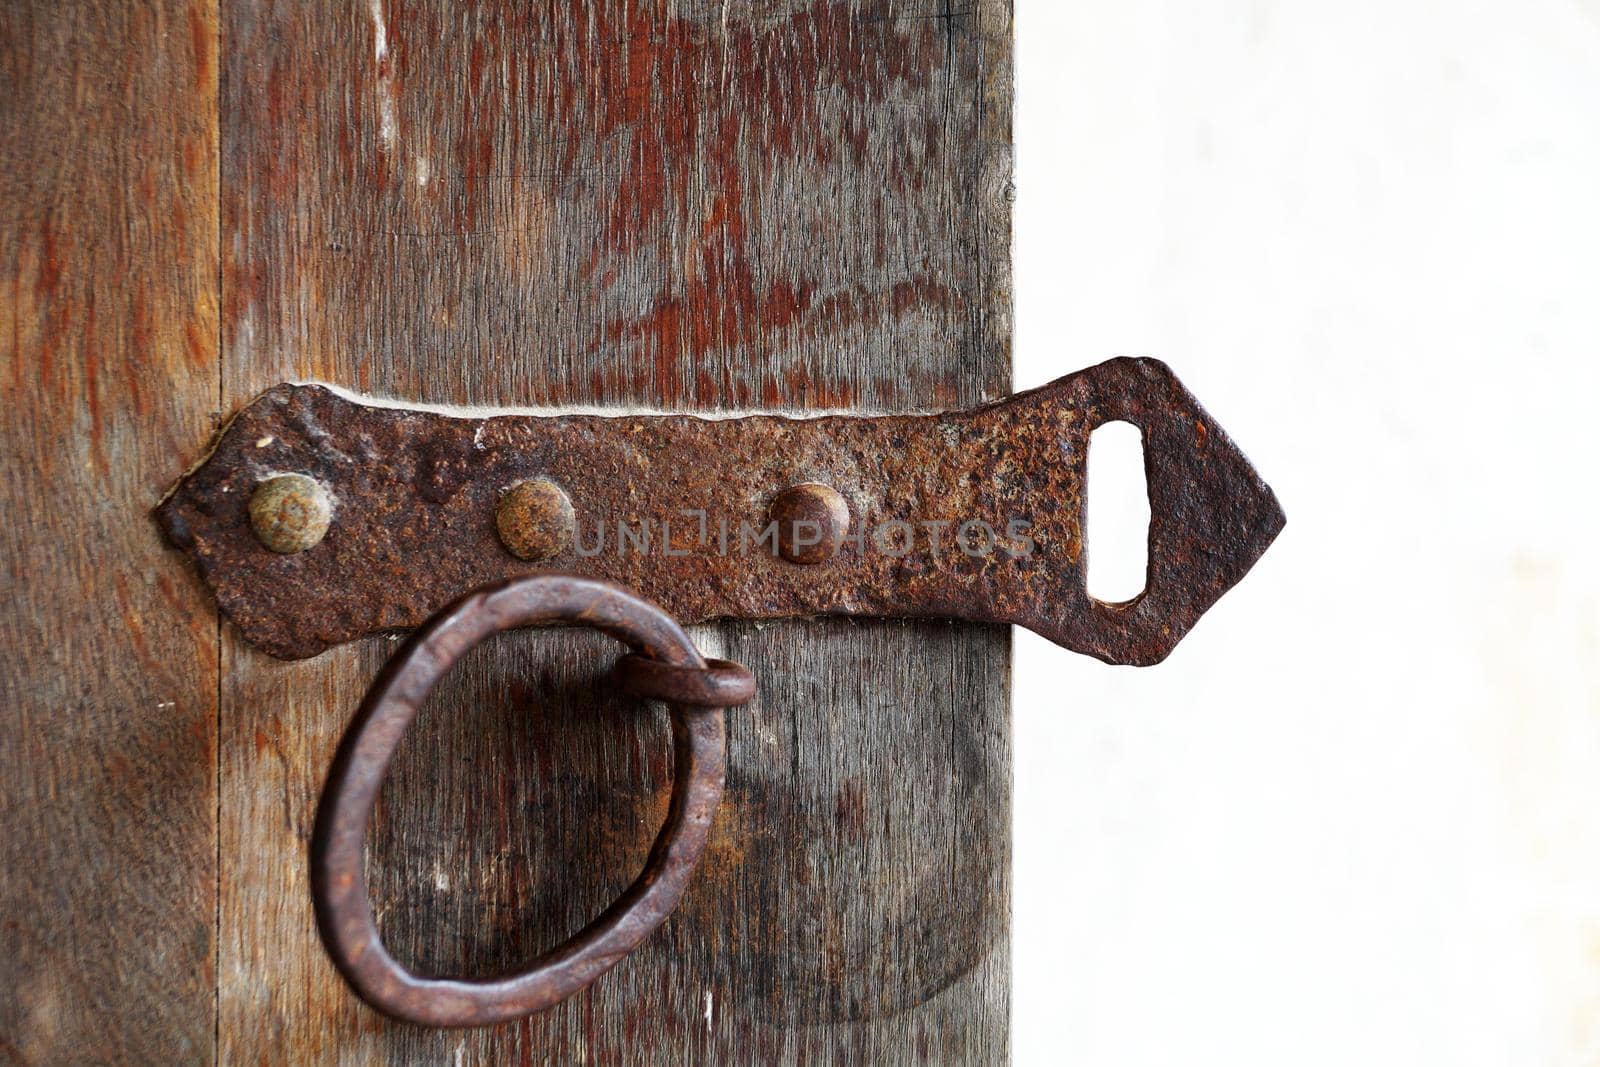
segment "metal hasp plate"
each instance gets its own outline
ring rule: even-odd
[[[222,608],[249,640],[276,656],[299,659],[364,634],[418,626],[442,605],[486,583],[539,569],[604,579],[632,587],[682,621],[824,615],[941,617],[1022,625],[1063,646],[1115,663],[1146,665],[1161,661],[1207,609],[1248,571],[1285,524],[1277,499],[1235,446],[1161,361],[1121,357],[973,410],[925,415],[709,418],[691,415],[502,415],[478,419],[364,404],[319,385],[281,385],[261,395],[232,419],[206,461],[182,479],[157,510],[169,539],[193,558]],[[1126,604],[1101,603],[1085,591],[1085,465],[1090,431],[1120,419],[1142,430],[1151,513],[1146,589]],[[792,513],[818,537],[777,537],[772,526]]]

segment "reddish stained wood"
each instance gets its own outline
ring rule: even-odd
[[[315,174],[319,208],[295,219],[301,252],[323,247],[348,258],[381,244],[456,246],[430,249],[428,258],[469,256],[481,265],[458,280],[436,278],[454,323],[479,322],[470,342],[480,360],[515,364],[528,340],[479,307],[494,255],[535,253],[562,264],[563,277],[540,289],[524,276],[502,296],[552,328],[531,334],[560,344],[562,360],[603,358],[583,397],[525,381],[477,397],[487,402],[597,400],[650,394],[673,406],[716,401],[743,406],[795,402],[789,383],[808,376],[834,405],[886,405],[906,370],[928,405],[960,402],[933,367],[955,338],[974,344],[975,306],[954,297],[977,288],[975,235],[949,222],[950,194],[1003,152],[950,143],[967,117],[949,106],[919,107],[915,101],[977,92],[972,84],[945,85],[944,55],[981,20],[975,11],[950,16],[878,5],[720,5],[667,18],[657,4],[612,1],[556,16],[543,8],[462,12],[426,4],[384,4],[346,16],[340,38],[318,43],[331,63],[305,71],[298,56],[268,46],[255,72],[273,144],[253,160],[252,184],[289,203]],[[905,349],[876,381],[818,372],[825,340],[872,343],[873,333],[901,326]],[[832,270],[807,269],[814,235],[832,232],[847,244],[831,253]],[[228,321],[240,321],[259,279],[235,275]],[[376,314],[386,304],[375,279],[351,279]],[[393,319],[369,324],[375,341],[394,329]],[[753,374],[732,374],[730,362],[753,362]],[[809,192],[785,187],[803,180],[819,183]],[[872,172],[870,187],[849,176]]]
[[[1008,344],[1009,5],[985,0],[956,13],[940,2],[550,0],[532,5],[380,0],[340,7],[231,0],[224,11],[222,376],[229,410],[282,379],[319,379],[416,400],[468,403],[920,408],[974,403],[1005,392]],[[766,685],[761,699],[732,726],[730,787],[707,857],[677,916],[590,992],[524,1024],[462,1035],[390,1025],[355,1003],[324,958],[311,921],[304,857],[317,792],[340,730],[391,646],[378,640],[289,666],[268,661],[226,634],[223,693],[219,1027],[224,1058],[491,1062],[1000,1061],[1006,1052],[1009,765],[1005,633],[980,627],[828,623],[702,629],[708,652],[747,661]],[[372,830],[374,901],[391,948],[417,967],[482,973],[511,968],[578,928],[634,876],[663,811],[671,763],[662,717],[624,701],[600,680],[616,649],[594,635],[525,632],[477,649],[433,698],[404,744]]]
[[[179,466],[197,459],[213,426],[218,392],[215,4],[164,0],[142,5],[72,2],[7,5],[0,45],[0,394],[5,475],[0,480],[0,510],[13,526],[4,542],[0,746],[0,1056],[16,1063],[192,1063],[214,1055],[217,645],[215,612],[201,585],[174,564],[146,517]]]
[[[781,168],[808,164],[825,168],[843,151],[859,166],[866,162],[868,114],[891,87],[924,90],[943,64],[944,44],[935,20],[862,19],[849,3],[825,3],[760,26],[715,27],[680,18],[663,23],[643,5],[624,8],[621,26],[605,24],[613,9],[601,6],[592,30],[584,17],[573,19],[573,39],[554,41],[558,85],[550,91],[574,99],[577,79],[593,77],[610,88],[596,97],[595,136],[603,144],[623,130],[635,131],[603,213],[605,241],[595,249],[611,263],[656,247],[649,235],[665,221],[670,208],[699,199],[707,204],[697,234],[698,253],[681,279],[669,277],[649,299],[649,311],[608,324],[603,333],[606,343],[632,342],[657,353],[657,388],[669,403],[682,403],[680,364],[751,346],[758,336],[796,323],[814,298],[816,283],[780,277],[762,286],[745,218],[765,206],[746,192],[767,186]],[[882,175],[886,195],[917,196],[924,186],[926,148],[889,151]],[[696,78],[709,70],[722,77],[714,97],[697,92]],[[621,46],[596,52],[582,46],[589,32]],[[573,167],[577,141],[572,139],[560,163]],[[836,121],[838,140],[815,135]],[[659,102],[679,100],[688,106],[662,109]],[[594,70],[578,69],[595,55]],[[759,132],[759,146],[745,142]],[[775,392],[763,402],[781,403]]]

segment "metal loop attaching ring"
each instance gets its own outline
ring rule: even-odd
[[[734,707],[747,703],[755,696],[755,678],[746,667],[726,660],[709,659],[704,668],[679,666],[637,654],[626,654],[618,660],[615,673],[624,691],[641,698],[696,707]]]
[[[710,669],[679,625],[658,607],[609,582],[559,575],[537,575],[507,581],[473,593],[439,612],[396,653],[375,681],[340,746],[319,809],[311,856],[312,888],[319,928],[333,962],[362,999],[385,1014],[424,1025],[443,1027],[481,1026],[512,1020],[549,1008],[587,986],[641,943],[674,909],[704,848],[725,780],[725,707],[748,700],[754,688],[744,668],[714,660]],[[431,978],[415,975],[389,956],[375,924],[362,861],[366,827],[391,758],[432,687],[466,651],[493,634],[520,625],[575,622],[602,630],[633,648],[620,672],[633,690],[668,701],[675,749],[675,769],[668,815],[639,877],[609,908],[571,939],[541,956],[520,974],[489,979]]]

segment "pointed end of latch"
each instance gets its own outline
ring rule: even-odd
[[[1121,357],[1089,368],[1038,391],[1036,400],[1060,409],[1061,452],[1075,472],[1075,529],[1083,530],[1083,472],[1090,432],[1107,422],[1128,421],[1141,429],[1151,513],[1146,588],[1132,601],[1114,604],[1090,598],[1084,586],[1085,561],[1081,553],[1062,569],[1066,590],[1035,619],[1016,619],[1056,642],[1114,664],[1145,666],[1162,662],[1208,609],[1245,576],[1283,529],[1287,519],[1275,495],[1234,442],[1160,360]]]
[[[1104,404],[1105,419],[1122,418],[1140,425],[1144,433],[1146,473],[1151,511],[1146,589],[1136,600],[1120,606],[1096,602],[1094,614],[1119,638],[1109,649],[1123,653],[1115,662],[1149,666],[1164,660],[1201,617],[1251,570],[1286,525],[1286,516],[1275,495],[1234,442],[1163,362],[1152,359],[1125,359],[1102,365],[1109,388],[1120,389],[1121,414],[1112,414],[1116,401]]]

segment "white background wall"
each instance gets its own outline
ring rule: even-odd
[[[1256,570],[1211,612],[1162,667],[1114,669],[1018,632],[1015,968],[1016,1062],[1026,1065],[1559,1065],[1600,1064],[1600,476],[1600,0],[1346,0],[1316,3],[1281,0],[1018,0],[1017,387],[1029,387],[1115,354],[1153,354],[1168,361],[1277,489],[1290,525]]]

